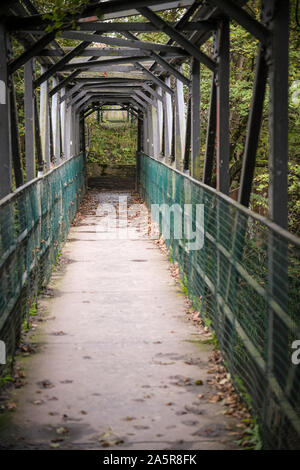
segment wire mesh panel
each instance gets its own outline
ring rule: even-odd
[[[216,333],[220,349],[235,386],[251,407],[254,415],[258,417],[265,448],[300,448],[300,366],[293,359],[295,341],[300,339],[300,309],[300,241],[286,231],[250,211],[229,198],[158,161],[144,154],[139,154],[139,185],[142,197],[150,208],[153,204],[178,208],[172,211],[160,210],[158,223],[173,260],[178,262],[183,282],[194,305],[211,324]],[[179,238],[178,225],[185,226],[185,219],[189,219],[191,233],[203,232],[203,244],[194,250],[190,248],[190,237],[185,229]],[[197,205],[203,205],[203,224],[197,220]]]
[[[0,365],[0,375],[11,365],[23,321],[36,299],[38,292],[48,281],[57,258],[61,243],[66,239],[71,221],[74,217],[79,206],[84,189],[83,156],[79,155],[65,162],[45,175],[23,186],[0,202],[0,340],[5,342],[7,355],[7,365]]]

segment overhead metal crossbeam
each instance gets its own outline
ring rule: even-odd
[[[114,89],[117,87],[129,87],[134,88],[143,87],[146,85],[141,81],[139,82],[135,81],[129,82],[125,81],[111,82],[107,78],[105,81],[100,82],[96,81],[94,82],[86,81],[82,81],[73,86],[73,87],[60,98],[60,103],[61,103],[66,99],[70,97],[76,93],[80,90],[84,88],[84,89],[96,87],[99,88],[110,88]]]
[[[199,7],[198,3],[196,1],[192,3],[192,4],[174,26],[174,30],[175,29],[181,30],[188,22],[193,16]],[[174,40],[170,39],[169,40],[167,43],[168,45],[172,45],[173,41]],[[155,67],[156,64],[154,64],[150,67],[150,71],[153,71]]]
[[[213,60],[205,54],[203,53],[179,32],[175,28],[171,26],[166,22],[159,16],[146,7],[138,8],[138,10],[141,14],[147,18],[154,24],[158,27],[160,27],[161,31],[166,33],[169,37],[175,41],[180,45],[194,57],[213,71],[215,70],[215,64]]]
[[[5,18],[4,31],[6,35],[11,33],[26,46],[21,55],[8,61],[7,73],[13,83],[13,72],[26,63],[26,86],[27,90],[25,122],[28,130],[27,149],[34,147],[37,154],[42,155],[49,167],[49,148],[59,157],[57,136],[61,134],[65,150],[68,136],[73,132],[68,119],[91,98],[117,103],[120,98],[130,100],[143,114],[143,143],[152,155],[166,153],[178,168],[189,169],[196,180],[202,177],[205,184],[212,184],[213,169],[216,168],[217,190],[229,194],[230,182],[229,101],[229,23],[234,20],[259,41],[259,52],[244,155],[239,200],[245,205],[249,204],[262,111],[262,103],[267,80],[270,84],[270,137],[271,141],[270,174],[271,215],[273,219],[284,226],[286,198],[273,190],[286,175],[286,129],[285,125],[274,131],[280,117],[285,116],[286,94],[279,92],[278,83],[286,83],[286,50],[287,8],[275,9],[275,0],[261,0],[265,17],[258,21],[245,8],[247,0],[207,0],[203,2],[188,0],[177,1],[155,0],[112,0],[90,3],[81,14],[67,15],[61,28],[60,38],[81,41],[74,47],[60,47],[55,40],[56,31],[45,33],[46,26],[51,25],[51,21],[38,12],[29,0],[11,2],[2,9]],[[204,157],[200,140],[201,96],[200,63],[212,70],[211,97]],[[156,12],[181,7],[186,9],[177,23],[166,21]],[[34,57],[43,65],[43,73],[30,79],[31,62]],[[165,44],[149,40],[151,32],[163,32],[170,38]],[[213,34],[214,53],[210,56],[199,49]],[[14,107],[9,110],[12,129],[16,128]],[[146,40],[142,40],[133,33],[149,33]],[[28,174],[35,173],[35,167],[28,160]],[[139,21],[130,21],[130,15],[142,15]],[[38,116],[37,103],[42,103],[41,107],[44,117]],[[101,20],[86,21],[91,16],[101,16]],[[180,68],[185,61],[190,76]],[[128,15],[129,21],[113,21]],[[36,131],[42,125],[42,140]],[[204,169],[200,171],[200,164],[204,159]],[[284,18],[280,22],[278,10]],[[12,141],[18,151],[14,135]],[[281,184],[282,191],[286,191],[286,186]],[[280,147],[281,160],[277,154]],[[29,101],[33,97],[34,107]],[[34,119],[35,130],[31,125]]]
[[[169,72],[188,86],[190,85],[190,81],[180,72],[174,67],[167,62],[166,60],[159,56],[160,55],[154,52],[154,51],[150,52],[146,51],[145,55],[151,58],[161,65],[165,70]],[[136,41],[138,45],[142,42],[137,38],[130,32],[127,31],[127,32],[122,33],[128,38]],[[140,59],[135,59],[138,60]]]
[[[139,94],[139,90],[134,87],[129,87],[107,88],[98,88],[95,86],[91,86],[93,87],[85,87],[74,97],[67,103],[67,107],[74,105],[74,104],[87,94],[101,94],[104,96],[106,93],[115,94],[117,99],[120,93],[124,95],[124,93],[129,95],[135,92]]]
[[[51,32],[51,33],[44,34],[42,38],[37,41],[36,42],[29,50],[25,50],[19,57],[10,62],[8,66],[8,70],[9,74],[13,74],[16,71],[27,62],[27,61],[36,56],[38,56],[39,52],[47,46],[55,37],[55,32]]]
[[[66,64],[75,57],[82,51],[91,43],[87,41],[78,45],[77,47],[73,48],[73,50],[66,54],[55,64],[50,68],[36,80],[35,81],[34,85],[35,87],[39,86],[39,85],[59,71],[62,70],[63,66]]]
[[[87,47],[79,53],[77,53],[77,57],[109,57],[128,56],[132,56],[141,55],[141,49],[126,48],[122,47],[122,48],[113,47],[115,48],[107,48]],[[173,47],[173,51],[165,52],[160,52],[160,54],[163,58],[186,57],[191,56],[182,48]],[[40,57],[61,57],[61,53],[53,49],[43,49],[39,54]],[[68,47],[64,47],[63,50],[66,53],[71,51],[75,48]]]
[[[269,38],[270,34],[269,30],[262,24],[257,21],[243,9],[230,0],[207,0],[211,3],[215,5],[221,9],[229,18],[235,20],[261,42],[265,44],[268,38]]]
[[[127,16],[133,16],[137,14],[137,7],[145,6],[149,7],[154,6],[154,10],[166,9],[182,7],[193,4],[193,0],[182,0],[175,2],[167,2],[164,0],[127,0],[125,5],[124,0],[111,0],[113,1],[95,2],[85,8],[81,13],[71,15],[66,15],[65,20],[66,25],[70,24],[74,21],[81,18],[90,17],[95,15],[100,16],[104,15],[104,19],[110,19],[114,17]],[[26,17],[21,17],[15,16],[7,18],[7,26],[9,30],[17,30],[23,27],[35,26],[46,27],[51,24],[51,20],[45,19],[43,14],[39,14]]]
[[[62,33],[61,32],[61,37],[66,39],[79,40],[89,42],[97,43],[106,44],[114,46],[119,46],[137,48],[137,44],[134,40],[103,36],[93,35],[86,33],[74,31],[67,31]],[[173,46],[153,42],[139,41],[138,46],[139,49],[153,50],[169,52],[175,52]]]
[[[113,59],[107,59],[99,61],[99,60],[83,62],[73,62],[63,66],[61,70],[81,69],[85,69],[92,70],[94,66],[95,67],[102,66],[112,66],[118,64],[124,64],[131,63],[137,61],[144,61],[148,62],[152,60],[148,56],[144,56],[140,55],[142,56],[132,57],[124,57]]]
[[[141,64],[137,62],[134,62],[135,67],[145,73],[155,84],[159,86],[172,95],[174,93],[172,89],[168,86],[160,79],[157,77],[151,72]]]
[[[122,32],[126,31],[141,32],[160,32],[160,28],[150,22],[128,22],[120,23],[113,22],[108,23],[104,22],[95,22],[91,21],[86,23],[76,23],[76,27],[79,31],[108,32]],[[201,21],[191,22],[187,22],[181,29],[181,31],[193,31],[205,28],[211,30],[215,23],[204,20]],[[33,28],[29,26],[24,25],[22,31],[26,31],[31,33],[35,33],[40,32],[40,26]],[[167,23],[175,28],[176,23]]]

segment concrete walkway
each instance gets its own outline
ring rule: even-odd
[[[199,342],[199,334],[194,325],[187,321],[185,311],[185,298],[170,275],[169,262],[152,240],[136,239],[106,239],[99,229],[100,215],[94,214],[85,217],[81,224],[72,228],[62,256],[67,260],[64,272],[55,273],[50,286],[54,295],[42,297],[41,302],[46,320],[39,325],[32,340],[38,344],[38,352],[22,360],[26,377],[26,386],[15,390],[12,398],[17,404],[16,411],[1,415],[2,431],[0,436],[2,447],[36,449],[54,448],[65,449],[235,449],[231,420],[224,416],[224,408],[218,403],[209,403],[207,397],[216,393],[207,383],[208,359],[213,346]],[[118,193],[100,193],[102,202],[117,202]]]

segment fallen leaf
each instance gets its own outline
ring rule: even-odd
[[[199,379],[195,381],[195,385],[199,386],[203,385],[203,381],[200,379]]]
[[[15,402],[8,402],[7,404],[7,408],[9,411],[13,411],[15,410],[17,406]]]
[[[50,447],[53,448],[59,448],[60,446],[60,444],[55,442],[51,442],[53,443],[50,443]]]
[[[215,403],[221,400],[221,397],[219,395],[215,395],[215,396],[209,398],[208,401],[211,403]]]
[[[49,389],[54,387],[54,386],[51,382],[51,381],[47,379],[39,382],[36,382],[38,383],[36,384],[40,386],[40,387]]]
[[[68,429],[65,427],[60,427],[56,429],[56,433],[59,434],[66,434],[68,433]]]

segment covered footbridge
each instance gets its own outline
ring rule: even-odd
[[[20,335],[21,325],[30,307],[29,299],[35,299],[41,288],[47,284],[57,257],[86,189],[86,144],[85,121],[92,112],[113,109],[127,110],[137,124],[136,188],[150,210],[152,204],[179,205],[183,215],[185,204],[191,207],[188,217],[193,231],[204,237],[201,247],[191,248],[187,232],[180,238],[175,236],[178,220],[162,213],[159,220],[161,231],[173,261],[178,263],[184,286],[194,306],[210,323],[215,332],[223,358],[234,384],[258,418],[265,448],[300,448],[300,368],[291,358],[299,338],[299,239],[288,231],[288,88],[289,0],[262,0],[258,20],[252,13],[246,0],[169,1],[165,0],[113,0],[90,2],[56,20],[54,16],[38,9],[31,0],[8,0],[0,5],[0,231],[0,339],[6,346],[6,356],[12,360]],[[256,69],[249,109],[240,183],[234,199],[231,191],[229,126],[230,120],[230,24],[238,24],[257,41]],[[268,93],[269,123],[269,163],[268,214],[260,215],[249,209],[266,89]],[[210,71],[210,104],[205,138],[201,116],[201,73],[203,66]],[[19,73],[24,73],[24,103],[17,102],[14,82]],[[24,111],[25,158],[20,150],[18,119],[21,107]],[[178,9],[182,12],[178,21],[166,21],[161,13]],[[196,205],[204,205],[203,224],[198,223]],[[151,33],[158,32],[167,40],[151,41]],[[73,46],[60,46],[60,39],[73,41]]]

